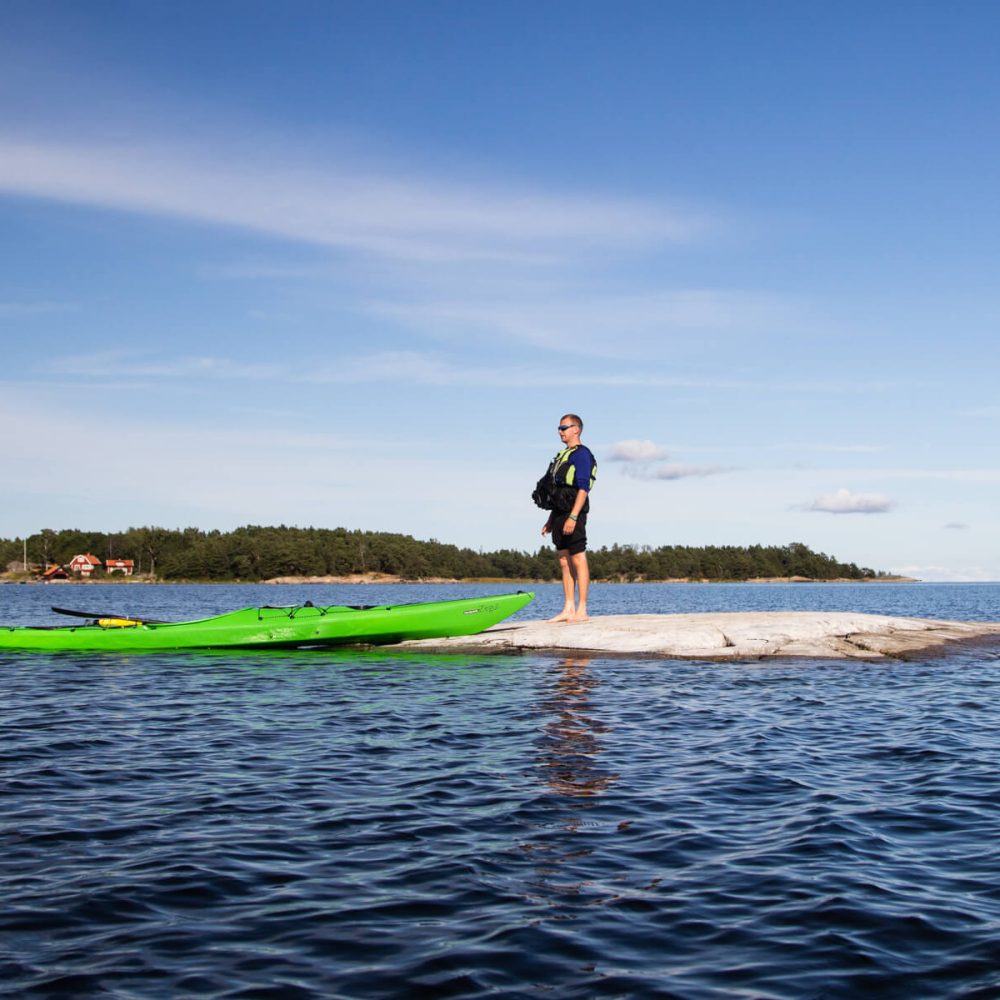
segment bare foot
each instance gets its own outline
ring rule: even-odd
[[[556,616],[547,620],[549,622],[570,622],[574,620],[573,611],[564,611]]]
[[[575,614],[569,621],[572,623],[577,623],[590,620],[588,614],[584,612],[583,614]]]

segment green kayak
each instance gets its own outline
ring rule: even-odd
[[[0,649],[135,651],[207,648],[276,648],[393,643],[405,640],[470,635],[485,630],[520,610],[534,598],[534,593],[520,593],[426,603],[368,607],[330,606],[252,607],[204,619],[184,622],[163,622],[133,617],[59,611],[92,620],[77,625],[55,626],[0,626]]]

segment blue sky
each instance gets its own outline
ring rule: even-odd
[[[112,531],[139,524],[216,528],[277,523],[396,531],[484,549],[537,547],[543,515],[530,504],[531,487],[558,446],[555,424],[565,411],[580,412],[601,467],[590,531],[592,544],[805,544],[851,562],[929,579],[1000,580],[997,327],[1000,320],[1000,118],[1000,8],[984,3],[517,3],[162,2],[9,0],[0,7],[0,454],[3,537],[68,526]]]

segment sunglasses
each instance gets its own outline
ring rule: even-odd
[[[575,424],[571,424],[567,425],[559,425],[557,428],[558,431],[561,432],[565,431],[575,426]]]

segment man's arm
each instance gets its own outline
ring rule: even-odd
[[[584,489],[578,489],[576,497],[572,508],[566,516],[566,520],[563,527],[563,534],[571,534],[575,529],[577,519],[588,498],[588,491]]]
[[[572,533],[575,527],[577,518],[587,501],[589,493],[581,484],[585,483],[589,486],[591,481],[592,465],[588,450],[584,448],[574,452],[570,459],[576,470],[577,483],[579,487],[572,507],[567,515],[563,530],[566,535]]]

